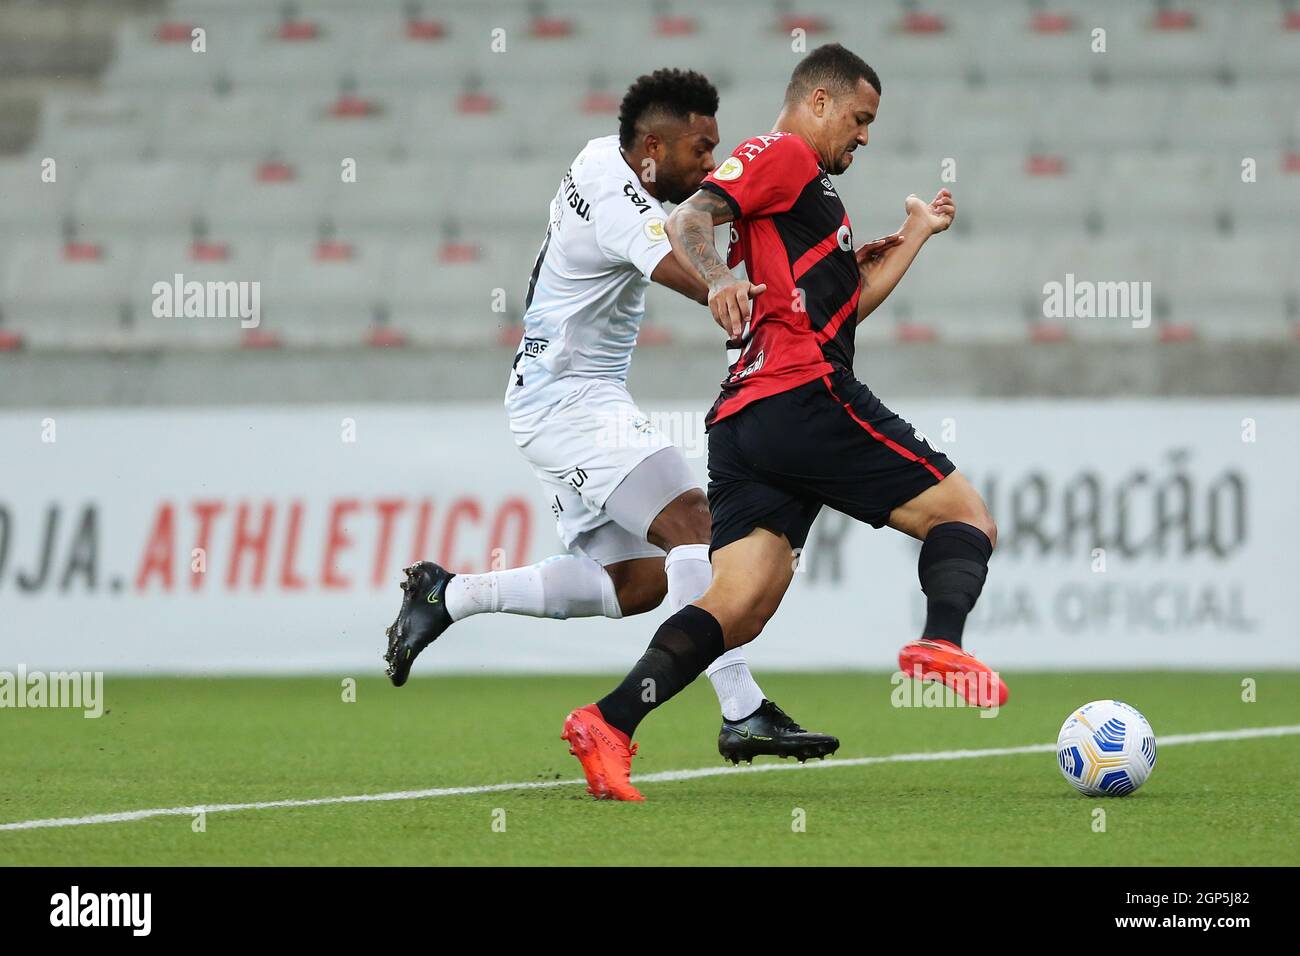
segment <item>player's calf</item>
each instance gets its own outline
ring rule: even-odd
[[[713,556],[713,578],[709,588],[697,604],[720,622],[728,649],[739,647],[757,638],[777,609],[794,575],[794,555],[787,538],[764,529],[756,529],[747,536],[716,551]]]
[[[630,739],[639,724],[651,711],[676,695],[704,671],[706,667],[724,651],[722,627],[714,617],[697,606],[687,605],[659,626],[646,651],[620,684],[596,704],[604,719]]]
[[[925,681],[939,680],[979,706],[999,706],[1007,701],[1008,691],[997,673],[962,648],[964,625],[982,592],[996,539],[996,528],[982,500],[965,478],[955,472],[891,515],[890,524],[923,539],[917,574],[928,605],[922,638],[904,646],[898,657],[901,672]]]
[[[624,617],[646,613],[659,607],[668,593],[668,582],[663,559],[655,558],[641,558],[608,565],[604,569],[612,581],[618,605]]]

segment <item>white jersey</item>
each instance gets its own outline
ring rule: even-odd
[[[551,204],[548,230],[530,280],[523,323],[524,335],[506,390],[506,403],[512,418],[546,409],[592,379],[625,383],[644,312],[646,287],[653,270],[671,250],[664,228],[666,214],[661,204],[646,191],[620,151],[617,135],[590,140],[570,165]]]

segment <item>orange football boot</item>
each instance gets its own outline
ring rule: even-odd
[[[638,751],[627,735],[606,722],[595,703],[572,711],[566,718],[561,738],[570,744],[570,753],[578,757],[588,782],[587,791],[598,799],[612,799],[626,801],[643,801],[644,797],[630,782],[631,757]]]
[[[922,680],[940,680],[971,703],[981,707],[1003,706],[1008,698],[1008,690],[998,674],[966,651],[949,641],[935,638],[921,638],[904,646],[899,653],[899,668],[905,675]]]

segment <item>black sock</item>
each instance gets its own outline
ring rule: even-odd
[[[981,530],[965,522],[947,522],[933,527],[922,544],[918,565],[918,572],[922,589],[927,597],[927,615],[923,636],[946,640],[960,646],[966,618],[982,591],[993,544]]]
[[[644,654],[616,689],[596,703],[606,721],[630,737],[644,717],[687,686],[725,650],[721,625],[710,613],[692,605],[688,605],[662,623]]]

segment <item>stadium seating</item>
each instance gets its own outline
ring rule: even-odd
[[[1294,223],[1300,218],[1300,14],[1287,4],[1255,0],[1228,7],[1206,0],[1054,0],[1008,4],[995,17],[963,0],[876,3],[850,9],[836,0],[619,6],[588,0],[541,3],[310,0],[280,8],[255,0],[176,0],[123,26],[99,93],[48,93],[35,140],[25,154],[0,160],[0,330],[18,331],[31,347],[319,346],[408,341],[471,347],[510,343],[550,200],[569,160],[589,138],[615,132],[621,91],[637,73],[667,64],[703,69],[720,87],[722,149],[772,127],[787,72],[805,49],[834,38],[863,53],[882,74],[885,93],[869,146],[836,184],[862,241],[901,223],[905,195],[951,188],[960,208],[951,243],[920,258],[912,276],[862,334],[868,338],[1053,341],[1062,333],[1041,315],[1042,285],[1066,276],[1153,281],[1162,324],[1211,337],[1296,340]],[[198,278],[264,279],[265,335],[153,319],[148,289],[177,270]],[[717,332],[695,304],[658,292],[650,297],[646,344],[716,342]],[[1131,334],[1102,323],[1066,323],[1066,335]],[[46,157],[58,163],[55,183],[39,179]],[[205,30],[203,53],[190,48],[195,27]]]

